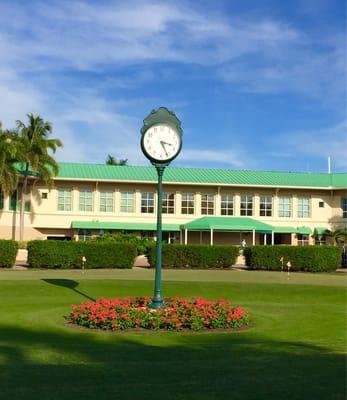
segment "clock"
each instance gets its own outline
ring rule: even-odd
[[[164,123],[159,123],[149,127],[143,134],[141,140],[141,147],[146,157],[150,159],[151,162],[162,164],[172,161],[180,152],[182,144],[181,138],[182,134],[171,125]]]

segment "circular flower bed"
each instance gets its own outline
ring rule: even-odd
[[[105,299],[101,298],[94,302],[89,301],[85,302],[80,305],[72,305],[70,314],[67,316],[67,320],[71,323],[90,328],[97,328],[107,330],[121,330],[139,328],[154,330],[169,330],[173,331],[186,330],[221,329],[240,328],[248,324],[249,318],[247,313],[239,306],[234,306],[228,301],[221,299],[214,301],[207,300],[200,297],[190,298],[183,298],[177,297],[165,299],[165,307],[155,310],[149,308],[151,297],[125,297],[123,298]]]

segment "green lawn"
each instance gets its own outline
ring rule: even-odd
[[[82,271],[22,271],[0,270],[0,398],[13,400],[32,399],[56,400],[103,399],[182,399],[186,400],[269,399],[345,399],[346,303],[346,274],[291,274],[288,280],[287,273],[234,271],[164,271],[163,291],[165,296],[179,295],[188,296],[200,295],[212,299],[224,297],[246,308],[252,316],[252,326],[246,331],[235,333],[195,333],[189,334],[167,333],[108,333],[69,328],[64,324],[63,315],[68,313],[70,303],[79,303],[88,298],[134,295],[151,295],[153,288],[153,271],[147,270]]]

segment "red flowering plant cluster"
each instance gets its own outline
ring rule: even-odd
[[[94,302],[89,301],[85,302],[80,305],[72,305],[70,314],[66,317],[69,322],[89,328],[109,330],[120,330],[141,328],[155,330],[169,330],[173,331],[186,330],[221,329],[240,328],[248,324],[249,320],[249,316],[241,307],[232,305],[229,301],[222,299],[214,301],[207,300],[200,297],[190,298],[173,297],[165,300],[165,307],[156,310],[149,308],[151,297],[126,297],[122,298],[106,299],[101,298]]]

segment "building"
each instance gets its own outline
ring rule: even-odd
[[[167,167],[164,177],[163,222],[164,238],[170,242],[192,243],[239,244],[244,238],[248,244],[321,244],[325,242],[324,231],[347,227],[347,173],[303,173]],[[60,163],[60,173],[54,180],[54,187],[50,191],[38,179],[31,182],[31,195],[26,199],[24,239],[68,239],[85,240],[95,235],[110,231],[124,231],[153,237],[156,227],[156,173],[154,167],[130,166],[113,166],[94,164]],[[19,239],[19,204],[16,192],[9,198],[4,198],[0,193],[0,238]]]

